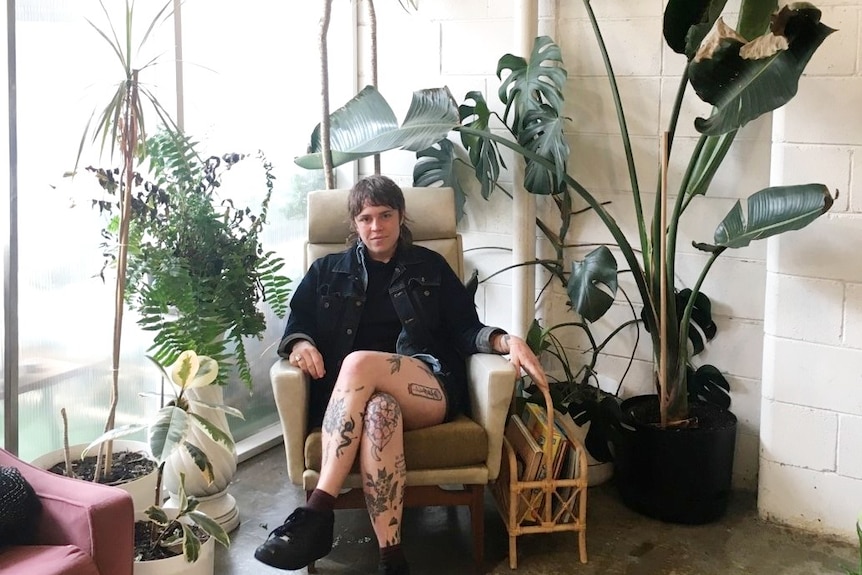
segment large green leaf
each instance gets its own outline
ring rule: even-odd
[[[700,98],[716,107],[709,118],[695,118],[695,128],[703,134],[717,135],[737,129],[761,115],[784,105],[796,94],[799,79],[812,55],[833,30],[820,22],[820,11],[808,5],[794,9],[784,6],[773,21],[770,33],[747,43],[743,42],[730,31],[725,35],[719,31],[711,43],[708,39],[702,51],[689,65],[690,83]],[[776,46],[786,40],[787,48],[782,49]]]
[[[563,179],[569,152],[568,144],[563,133],[563,95],[567,74],[562,65],[561,49],[548,37],[542,36],[535,39],[529,62],[523,58],[507,54],[499,60],[497,70],[498,78],[505,69],[511,71],[498,89],[498,95],[506,105],[504,120],[518,140],[520,144],[537,154],[551,161],[555,169],[551,171],[527,158],[524,185],[528,191],[538,194],[556,194],[564,191]]]
[[[561,50],[548,36],[542,36],[535,39],[529,62],[522,57],[506,54],[498,61],[497,76],[502,79],[502,72],[508,69],[510,73],[497,89],[500,100],[506,105],[504,119],[508,125],[519,127],[522,125],[526,113],[537,108],[543,103],[547,104],[557,111],[561,111],[563,106],[563,91],[568,73],[562,66]],[[510,124],[509,120],[510,114],[514,114]]]
[[[505,164],[496,147],[489,140],[461,132],[461,140],[462,144],[468,152],[477,179],[480,183],[482,197],[488,200],[500,176],[501,166],[505,169]],[[474,101],[474,106],[466,103],[459,106],[459,112],[462,124],[480,130],[489,130],[491,114],[482,92],[470,91],[465,95],[465,101]]]
[[[525,113],[524,124],[518,134],[519,143],[528,149],[552,162],[556,170],[549,170],[537,163],[530,161],[526,161],[524,186],[530,193],[545,195],[556,194],[565,192],[565,184],[563,178],[569,153],[569,147],[564,132],[564,121],[552,107],[543,104],[540,108]]]
[[[403,123],[399,126],[391,107],[374,87],[366,86],[362,91],[331,115],[331,153],[334,166],[395,149],[418,151],[426,149],[443,139],[459,122],[457,106],[448,88],[437,88],[414,91],[412,102]],[[322,169],[318,124],[314,132],[308,154],[295,159],[296,164],[307,169]]]
[[[714,239],[716,247],[736,248],[745,247],[753,240],[764,239],[788,231],[802,229],[830,209],[834,200],[825,185],[819,184],[805,184],[805,185],[769,187],[754,194],[747,199],[747,217],[744,216],[742,204],[739,200],[715,230]],[[696,244],[700,249],[709,249],[712,247]]]
[[[675,52],[681,54],[688,52],[686,48],[688,39],[690,44],[699,44],[703,36],[692,38],[692,27],[698,26],[698,30],[709,29],[723,10],[727,0],[669,0],[664,13],[663,24],[663,32],[666,43]]]
[[[152,454],[158,463],[162,463],[182,444],[190,426],[189,418],[187,412],[175,405],[169,405],[160,409],[153,421],[149,427],[148,438]]]
[[[447,139],[443,139],[436,144],[424,150],[417,152],[417,161],[413,169],[413,185],[417,187],[430,187],[437,184],[453,188],[455,195],[456,220],[460,221],[464,213],[464,206],[466,202],[466,195],[455,172],[455,146]]]
[[[600,246],[585,256],[584,261],[576,261],[572,263],[572,271],[567,288],[568,295],[572,306],[582,318],[590,322],[595,322],[605,314],[613,303],[618,286],[617,279],[617,264],[613,255],[606,246]],[[604,285],[611,293],[604,291],[599,285]]]

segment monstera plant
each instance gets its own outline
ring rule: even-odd
[[[563,217],[560,233],[542,229],[555,247],[564,246],[573,194],[586,202],[609,231],[634,280],[643,305],[642,318],[652,338],[656,366],[664,366],[657,382],[663,427],[688,421],[689,381],[697,381],[691,392],[728,403],[726,382],[717,369],[705,365],[694,372],[689,358],[716,334],[707,297],[699,290],[717,258],[727,250],[746,247],[750,242],[805,227],[831,208],[833,198],[823,184],[768,187],[737,203],[716,227],[712,240],[694,244],[709,257],[691,289],[675,290],[674,285],[679,224],[691,202],[706,194],[740,127],[792,100],[806,64],[833,30],[820,22],[820,10],[807,3],[790,4],[778,10],[775,0],[742,0],[737,31],[723,22],[724,0],[671,0],[666,7],[664,35],[669,47],[688,56],[667,132],[667,149],[670,153],[681,107],[689,85],[700,98],[714,107],[711,116],[695,120],[695,128],[701,133],[663,227],[659,219],[659,193],[650,216],[643,204],[623,109],[609,57],[589,1],[584,1],[604,60],[620,124],[637,223],[638,245],[631,244],[608,207],[565,169],[569,150],[563,134],[562,97],[566,76],[557,46],[548,38],[538,38],[529,60],[507,54],[499,61],[498,74],[509,71],[498,92],[506,110],[502,119],[510,133],[505,136],[489,129],[492,113],[479,92],[468,93],[469,104],[458,107],[447,88],[417,90],[404,120],[400,125],[387,101],[373,88],[367,87],[332,116],[332,161],[335,166],[392,149],[413,150],[420,157],[413,175],[418,186],[441,182],[459,189],[454,166],[459,160],[447,135],[457,132],[485,196],[494,192],[503,164],[498,147],[507,147],[525,158],[525,188],[532,193],[553,195]],[[586,321],[597,321],[612,305],[617,288],[617,261],[607,247],[597,248],[568,272],[567,290],[573,307]],[[308,154],[295,159],[298,165],[308,168],[322,167],[318,130],[314,132]]]

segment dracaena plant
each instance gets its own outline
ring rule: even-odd
[[[414,150],[420,158],[413,178],[425,185],[438,182],[458,188],[453,165],[462,160],[447,152],[455,148],[445,139],[451,130],[459,134],[484,195],[494,191],[502,165],[498,146],[509,148],[526,159],[524,188],[535,194],[551,194],[560,209],[562,224],[559,234],[542,230],[557,250],[565,247],[573,195],[584,201],[609,231],[627,269],[618,269],[616,259],[607,246],[599,247],[565,273],[570,303],[586,322],[601,318],[615,300],[618,273],[630,274],[640,294],[643,321],[652,338],[655,364],[664,368],[657,384],[663,426],[687,421],[689,394],[708,397],[728,405],[727,384],[717,367],[701,366],[695,371],[690,358],[716,335],[708,298],[701,291],[702,282],[718,257],[727,250],[744,247],[752,241],[803,228],[829,210],[834,200],[825,186],[817,183],[765,188],[736,203],[714,231],[712,240],[693,244],[709,257],[691,287],[677,290],[674,283],[679,224],[691,202],[706,194],[717,170],[728,153],[738,129],[750,121],[786,104],[796,93],[798,81],[813,54],[833,30],[820,22],[820,10],[808,3],[791,4],[779,9],[775,0],[741,0],[738,25],[734,33],[720,20],[725,0],[670,0],[664,13],[664,37],[671,48],[687,56],[667,132],[667,150],[671,152],[681,107],[690,89],[713,107],[711,116],[694,121],[701,136],[692,153],[664,227],[660,226],[660,192],[650,213],[645,208],[640,191],[623,108],[609,56],[589,1],[583,0],[603,58],[620,125],[637,225],[637,243],[631,243],[608,207],[566,170],[567,149],[562,131],[562,99],[564,74],[558,48],[547,38],[538,38],[529,60],[509,55],[502,57],[497,72],[510,71],[498,93],[507,109],[502,119],[510,134],[502,135],[489,129],[491,114],[482,96],[474,91],[467,95],[472,104],[458,108],[447,88],[416,91],[405,120],[399,125],[390,106],[374,88],[366,88],[333,115],[332,160],[335,165],[391,149]],[[310,153],[295,160],[301,167],[316,168],[322,164],[319,142],[312,141]]]
[[[193,405],[200,405],[242,419],[243,415],[239,410],[227,405],[214,405],[189,398],[186,392],[191,389],[215,384],[219,369],[218,363],[210,357],[202,356],[191,350],[183,351],[168,372],[161,364],[150,358],[157,367],[166,381],[170,381],[173,397],[157,411],[149,422],[125,425],[109,431],[97,438],[86,448],[85,452],[103,443],[146,430],[151,453],[159,466],[159,484],[165,463],[176,450],[185,449],[207,481],[212,482],[214,474],[213,467],[207,453],[188,438],[193,427],[199,429],[225,450],[232,451],[235,447],[230,431],[219,428],[215,423],[190,410]],[[158,397],[163,403],[165,398],[155,392],[144,392],[142,396]]]

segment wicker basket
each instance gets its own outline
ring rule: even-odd
[[[518,468],[515,452],[509,441],[504,438],[500,477],[491,486],[492,493],[509,535],[509,564],[512,569],[517,568],[517,537],[526,534],[570,531],[578,533],[579,556],[582,563],[587,563],[586,542],[586,507],[588,480],[588,462],[584,445],[577,439],[568,437],[577,456],[576,472],[573,478],[554,479],[551,471],[552,455],[551,431],[554,427],[554,410],[551,406],[547,410],[547,423],[546,436],[543,444],[544,454],[542,464],[544,468],[544,479],[533,481],[518,481]],[[550,396],[545,392],[545,405],[552,406]]]

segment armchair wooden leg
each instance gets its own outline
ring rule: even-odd
[[[471,496],[470,507],[475,572],[479,575],[484,575],[484,485],[470,485]]]

